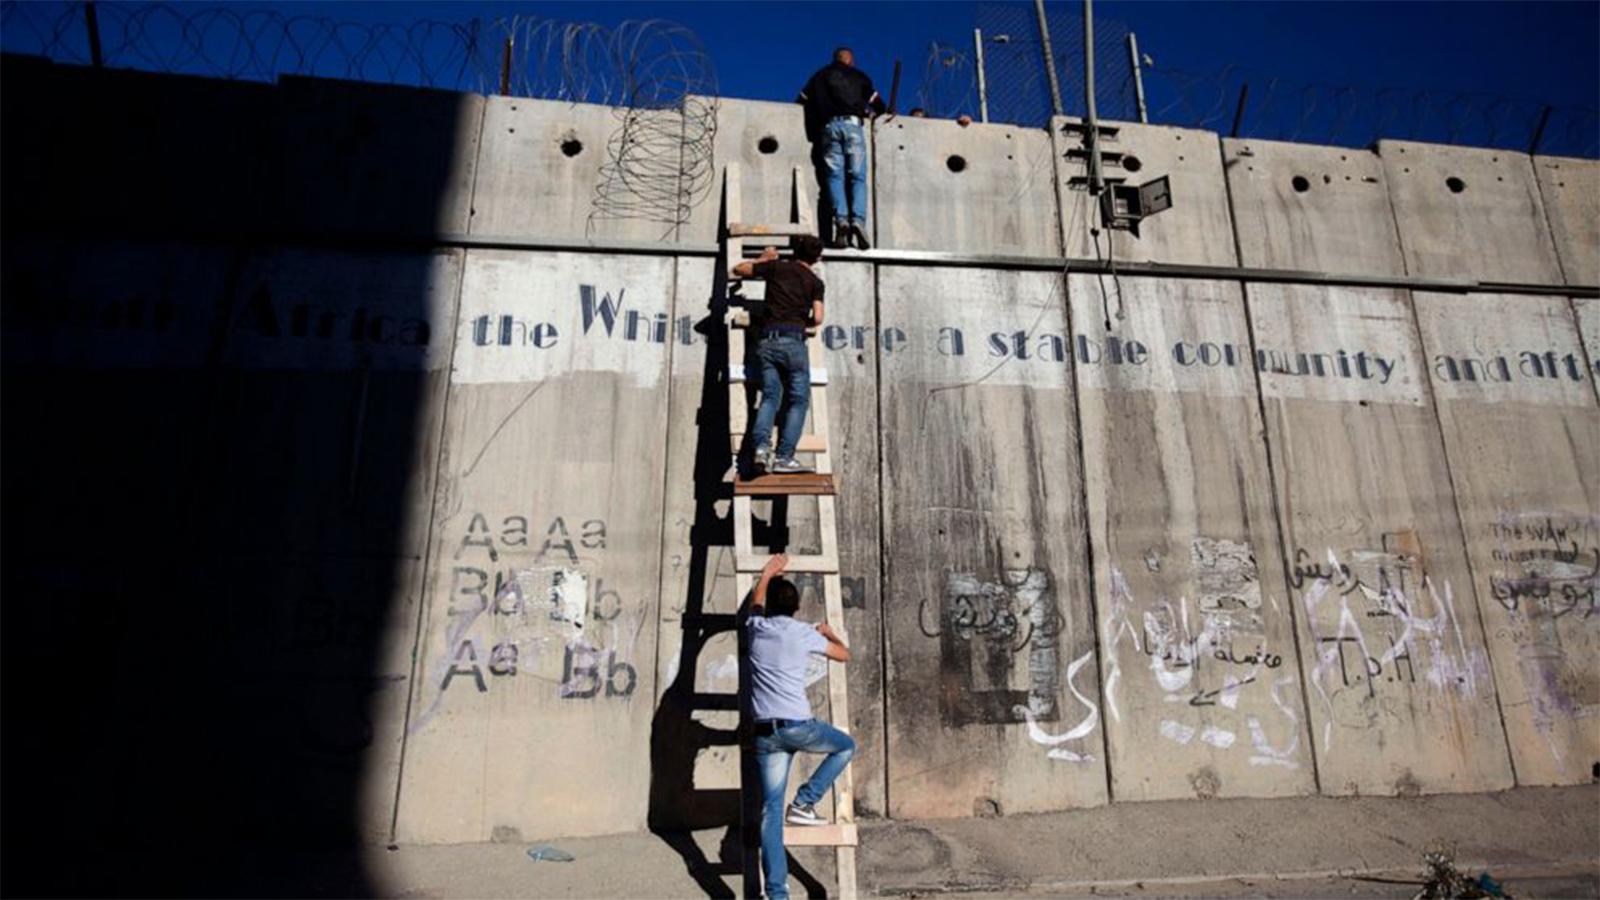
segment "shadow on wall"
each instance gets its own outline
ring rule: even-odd
[[[86,69],[6,56],[3,119],[3,431],[3,697],[6,890],[10,895],[370,895],[380,889],[361,866],[357,842],[386,842],[391,824],[438,427],[460,269],[459,254],[393,242],[462,227],[480,97],[287,77],[277,85]],[[361,239],[361,249],[333,249],[322,237]]]

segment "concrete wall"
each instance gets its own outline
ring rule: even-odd
[[[320,809],[366,840],[502,841],[731,822],[737,783],[729,694],[737,685],[724,370],[716,265],[708,256],[415,246],[433,230],[531,238],[711,241],[721,208],[695,167],[739,161],[746,221],[788,220],[794,167],[816,199],[797,106],[726,100],[683,157],[620,206],[612,177],[625,131],[658,128],[608,108],[303,81],[268,87],[13,64],[5,114],[6,651],[8,732],[85,734],[144,721],[131,688],[102,695],[64,719],[52,694],[12,675],[50,665],[49,636],[112,620],[115,664],[195,687],[160,700],[119,768],[89,778],[40,777],[30,811],[108,795],[117,821],[132,822],[161,795],[146,768],[182,785],[166,826],[218,820],[229,835],[268,814]],[[1600,748],[1594,551],[1600,300],[1566,298],[874,263],[839,253],[823,264],[843,562],[861,815],[982,816],[1148,799],[1484,790],[1586,779]],[[1100,234],[1099,252],[1115,259],[1593,286],[1593,163],[1387,141],[1374,154],[1123,123],[1115,145],[1130,182],[1171,175],[1175,206],[1132,234]],[[875,233],[883,249],[1046,255],[1096,256],[1070,134],[894,119],[875,126]],[[238,754],[277,783],[225,799],[203,785],[242,777],[230,761],[189,782],[169,751],[196,742],[221,761]],[[98,139],[139,165],[103,180],[78,124],[50,113],[65,101],[123,116]],[[798,500],[782,513],[758,503],[758,539],[815,542],[815,506]],[[231,152],[250,177],[222,179],[213,204],[182,188]],[[62,544],[92,521],[122,536],[108,555]],[[39,741],[17,751],[34,763],[61,757],[61,746]],[[170,535],[194,535],[194,564],[173,559]],[[238,116],[254,152],[209,124]],[[407,246],[327,247],[328,234]],[[199,735],[214,709],[228,709],[221,737]],[[83,695],[98,684],[87,670],[63,682]],[[651,218],[666,196],[682,222]]]

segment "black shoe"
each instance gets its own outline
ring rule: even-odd
[[[835,224],[827,245],[831,249],[847,249],[850,245],[849,241],[852,229],[847,222],[841,220]]]
[[[857,249],[865,251],[871,249],[871,245],[869,240],[866,235],[863,224],[853,223],[848,227],[852,236],[854,245]]]

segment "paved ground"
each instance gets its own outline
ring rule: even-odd
[[[1520,789],[1497,794],[1397,798],[1232,800],[1121,804],[1093,810],[987,819],[876,823],[866,827],[860,865],[862,894],[907,897],[959,894],[965,897],[1312,897],[1407,898],[1416,892],[1424,849],[1453,844],[1460,869],[1476,872],[1487,868],[1518,897],[1600,897],[1600,785],[1565,788]],[[367,858],[367,875],[380,894],[397,898],[588,897],[635,898],[737,896],[736,847],[722,829],[671,838],[635,835],[549,841],[577,857],[568,863],[530,861],[522,844],[374,849]],[[815,850],[800,858],[818,888],[831,890],[831,852]],[[338,893],[337,884],[322,884],[318,893]]]

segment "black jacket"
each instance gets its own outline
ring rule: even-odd
[[[874,89],[870,78],[859,69],[839,62],[833,62],[817,71],[806,84],[796,99],[805,106],[806,131],[808,139],[815,143],[827,121],[837,116],[868,116],[869,110],[879,113],[885,112],[885,105]]]

